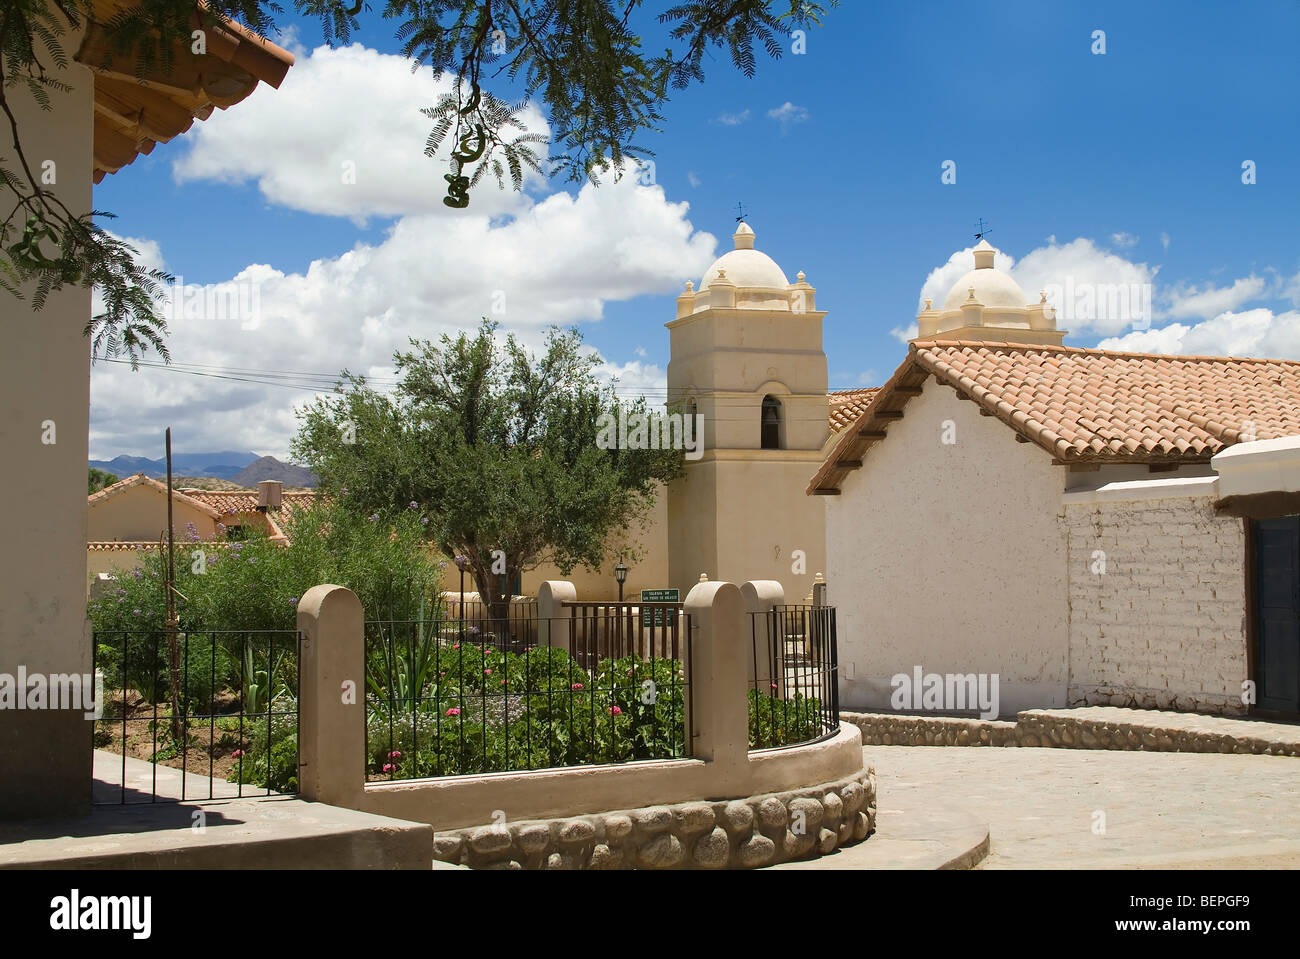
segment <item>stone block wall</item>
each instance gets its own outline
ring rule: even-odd
[[[871,767],[854,776],[823,785],[729,801],[681,803],[560,819],[495,824],[439,833],[434,836],[434,860],[489,869],[690,869],[753,868],[830,853],[840,846],[865,839],[875,828],[877,783]]]
[[[1064,519],[1068,548],[1069,645],[1069,701],[1071,705],[1104,705],[1242,714],[1242,683],[1247,677],[1244,528],[1240,519],[1216,517],[1209,495],[1125,501],[1108,500],[1065,505]]]

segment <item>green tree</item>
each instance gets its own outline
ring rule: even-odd
[[[683,454],[680,450],[601,448],[616,445],[599,441],[603,416],[646,415],[645,400],[620,405],[611,387],[601,384],[594,369],[596,358],[583,348],[579,332],[554,329],[547,336],[544,356],[534,357],[511,336],[498,340],[495,324],[485,320],[476,335],[442,336],[440,343],[411,340],[413,351],[395,355],[400,380],[392,396],[377,393],[361,378],[344,373],[344,384],[303,411],[292,453],[316,472],[326,492],[353,509],[384,515],[411,509],[429,517],[429,539],[448,556],[463,556],[493,619],[506,619],[508,586],[520,572],[550,560],[566,572],[578,565],[599,568],[610,536],[642,520],[653,504],[655,485],[681,474]]]
[[[553,137],[546,172],[573,180],[592,179],[653,154],[636,140],[659,127],[670,91],[703,80],[703,58],[714,48],[725,49],[732,64],[749,77],[757,71],[756,45],[775,59],[790,31],[820,23],[824,5],[803,0],[688,0],[649,15],[640,0],[386,0],[381,16],[394,22],[403,53],[416,63],[456,78],[455,92],[422,110],[433,124],[425,152],[432,157],[450,134],[455,145],[445,204],[466,207],[469,190],[489,173],[502,185],[507,176],[519,190],[526,167],[542,172],[536,135],[528,133],[520,116],[524,102],[537,101],[547,115]],[[8,149],[0,145],[0,194],[11,199],[0,210],[0,287],[19,299],[29,283],[33,308],[40,310],[50,293],[68,285],[95,285],[103,292],[105,309],[86,323],[95,356],[127,353],[133,364],[152,347],[167,360],[166,325],[155,306],[171,276],[136,264],[134,248],[105,232],[93,218],[112,214],[72,212],[34,173],[9,97],[22,88],[45,109],[67,88],[54,71],[69,61],[65,42],[92,14],[93,0],[4,0],[0,28],[0,127],[7,126]],[[232,19],[263,35],[276,33],[272,16],[284,8],[272,0],[140,0],[124,7],[105,25],[119,54],[135,56],[140,71],[188,56],[196,5],[203,24]],[[361,0],[291,0],[294,13],[320,18],[326,42],[348,41],[372,5]],[[663,42],[662,55],[647,50]]]
[[[94,468],[89,468],[88,475],[88,495],[93,494],[98,491],[119,481],[119,477],[113,474]]]

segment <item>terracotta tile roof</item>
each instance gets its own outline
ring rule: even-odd
[[[213,26],[202,24],[197,3],[189,26],[204,29],[206,53],[194,55],[189,37],[174,47],[171,65],[158,61],[138,77],[138,58],[134,51],[121,52],[116,46],[109,25],[126,11],[139,7],[138,0],[93,0],[87,30],[75,58],[95,73],[93,133],[94,183],[134,161],[137,155],[151,153],[158,142],[166,142],[188,130],[195,119],[206,120],[216,108],[225,109],[249,96],[261,81],[278,88],[294,60],[293,55],[231,20]]]
[[[190,490],[188,495],[206,504],[225,517],[234,514],[257,512],[258,490]],[[310,508],[316,497],[316,493],[312,491],[282,492],[279,510],[267,510],[265,515],[272,539],[285,538],[284,521],[297,509]]]
[[[1300,362],[1260,359],[1160,355],[1073,348],[948,341],[917,341],[910,344],[908,357],[832,449],[808,488],[809,493],[833,491],[873,444],[883,439],[889,423],[901,417],[903,407],[929,377],[934,377],[1064,463],[1202,463],[1248,434],[1257,440],[1300,434]]]
[[[87,551],[94,551],[156,550],[160,547],[158,542],[128,541],[93,541],[87,543]]]
[[[857,419],[879,391],[880,387],[874,387],[831,392],[827,395],[830,403],[829,412],[829,428],[832,433],[838,433]]]
[[[143,485],[150,486],[166,497],[166,484],[149,477],[142,473],[137,473],[88,496],[88,506],[93,506],[136,486]],[[194,495],[173,491],[176,500],[187,504],[214,518],[218,518],[221,513],[211,505],[202,501]]]

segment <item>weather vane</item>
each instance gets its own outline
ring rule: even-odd
[[[737,222],[742,222],[745,216],[743,208],[743,203],[739,202],[737,204],[738,215],[736,218]]]
[[[992,230],[986,226],[986,225],[981,216],[976,224],[978,232],[974,235],[975,239],[979,240],[983,239],[986,234]]]

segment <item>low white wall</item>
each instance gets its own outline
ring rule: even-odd
[[[1110,484],[1092,492],[1064,496],[1065,527],[1068,540],[1070,703],[1242,713],[1242,683],[1247,677],[1247,654],[1244,527],[1241,519],[1215,516],[1216,481],[1212,479],[1171,480]]]

